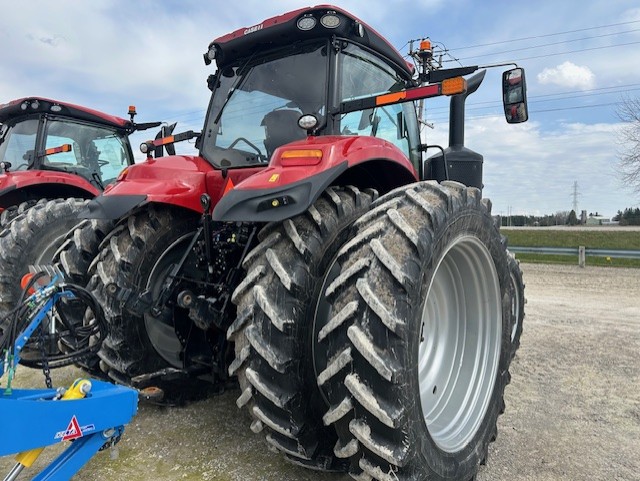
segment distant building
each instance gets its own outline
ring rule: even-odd
[[[598,215],[589,215],[586,220],[586,225],[600,225],[611,224],[612,222],[610,218]]]
[[[585,224],[587,221],[587,212],[586,210],[582,210],[581,212],[580,219],[580,224]]]

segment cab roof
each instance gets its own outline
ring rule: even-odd
[[[334,35],[345,38],[371,49],[394,63],[410,76],[414,73],[414,66],[405,60],[399,52],[383,37],[374,29],[350,13],[338,7],[330,5],[320,5],[313,7],[302,8],[281,15],[269,18],[255,25],[239,29],[233,32],[214,39],[209,46],[209,50],[216,48],[216,61],[219,68],[231,64],[237,59],[264,50],[268,50],[290,44],[296,41],[317,38],[326,38]],[[320,19],[329,14],[339,18],[339,24],[334,27],[325,27]],[[306,31],[298,27],[298,21],[306,17],[315,19],[315,25]],[[308,24],[312,23],[311,19]]]
[[[10,119],[26,115],[40,113],[49,113],[55,115],[63,116],[109,126],[117,129],[130,130],[133,124],[128,120],[95,110],[65,102],[39,97],[25,97],[8,102],[4,104],[0,104],[0,123],[3,123]]]

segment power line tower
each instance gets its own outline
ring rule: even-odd
[[[577,181],[574,181],[573,188],[573,193],[571,194],[573,198],[573,210],[577,215],[578,213],[578,196],[581,195],[578,190],[578,185]]]

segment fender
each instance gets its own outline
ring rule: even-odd
[[[296,141],[280,147],[275,151],[269,167],[238,184],[224,195],[215,207],[213,213],[213,220],[222,221],[266,222],[281,221],[304,212],[314,203],[324,190],[349,169],[372,160],[385,160],[395,164],[417,181],[418,175],[408,158],[394,145],[382,139],[364,136],[326,136],[322,137],[310,137],[305,140]]]
[[[15,205],[32,198],[38,199],[42,198],[67,197],[93,198],[100,194],[100,190],[85,179],[77,175],[60,172],[35,170],[31,171],[7,172],[0,175],[0,210]]]
[[[0,175],[0,196],[14,189],[21,189],[36,185],[41,186],[48,184],[62,184],[80,189],[85,191],[92,197],[99,195],[101,191],[84,178],[78,175],[61,172],[46,170],[27,170],[29,171],[8,172]]]
[[[179,155],[148,159],[144,162],[130,166],[121,172],[116,182],[108,186],[102,195],[92,200],[80,215],[81,218],[98,219],[119,219],[134,209],[148,203],[158,203],[171,205],[202,213],[202,208],[200,200],[202,194],[209,193],[214,204],[221,196],[228,184],[233,185],[264,169],[263,167],[230,170],[225,172],[216,169],[200,156],[183,156]]]
[[[169,156],[155,159],[151,158],[142,163],[129,166],[122,171],[115,183],[108,186],[102,195],[91,201],[85,210],[80,214],[80,218],[109,219],[118,219],[135,208],[147,202],[165,203],[200,212],[200,195],[206,191],[206,173],[214,168],[202,158],[193,156]]]

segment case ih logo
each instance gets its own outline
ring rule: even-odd
[[[262,23],[255,26],[248,28],[244,31],[244,35],[250,34],[260,30],[263,28],[263,24]]]
[[[57,432],[54,439],[60,439],[63,441],[73,440],[81,437],[88,432],[94,431],[96,427],[92,424],[81,427],[80,426],[75,415],[74,415],[71,420],[66,430],[64,431]]]

